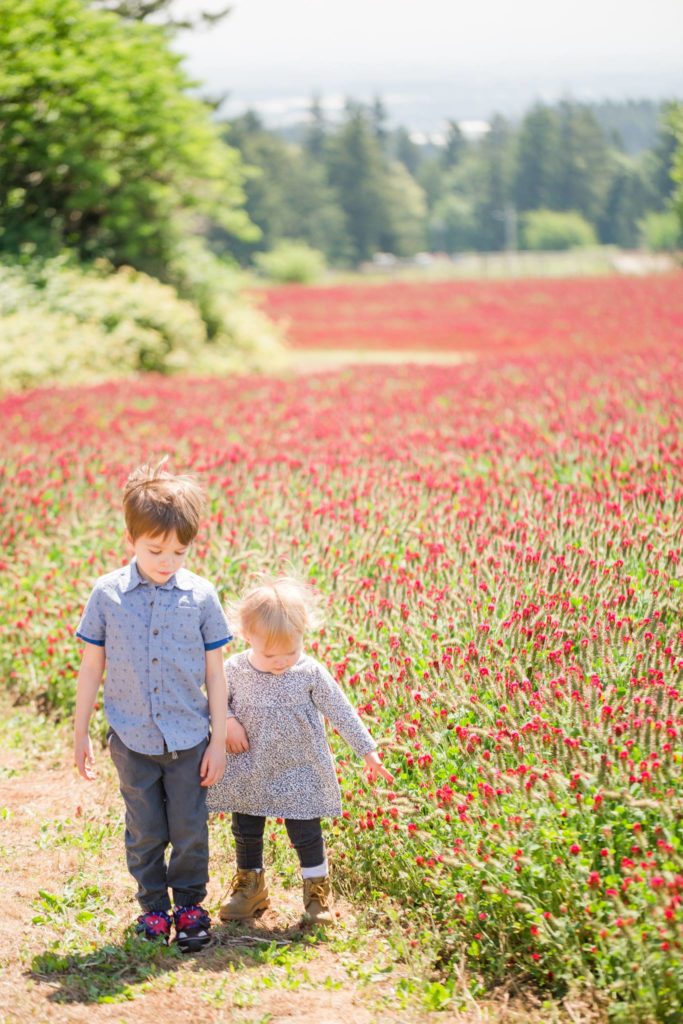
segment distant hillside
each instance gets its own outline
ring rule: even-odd
[[[620,101],[607,100],[581,103],[593,114],[608,138],[616,146],[632,156],[653,148],[656,144],[659,119],[664,103],[647,99],[631,100]],[[301,104],[296,113],[292,112],[292,119],[284,124],[270,126],[272,132],[289,143],[302,144],[306,136],[308,120],[308,110]],[[392,114],[390,102],[384,102],[388,112]],[[522,117],[510,119],[513,124],[519,121]],[[270,119],[265,115],[264,121],[267,125]],[[396,122],[396,118],[392,116],[391,121]],[[494,116],[492,110],[489,116]],[[337,116],[341,118],[341,111]]]
[[[663,104],[652,100],[628,100],[626,101],[607,101],[589,104],[590,108],[605,132],[611,137],[631,156],[654,147],[656,142],[658,121]]]

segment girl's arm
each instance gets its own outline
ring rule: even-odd
[[[101,685],[104,672],[106,656],[104,647],[86,642],[77,679],[76,707],[74,717],[74,763],[83,778],[90,781],[95,777],[93,752],[89,732],[89,724],[97,694]]]
[[[313,703],[325,715],[356,754],[364,758],[364,769],[369,782],[373,782],[379,775],[389,782],[393,782],[393,777],[383,766],[377,752],[376,745],[369,732],[339,686],[328,671],[318,663],[316,667],[316,677],[311,692]]]
[[[250,749],[247,733],[234,711],[232,697],[232,690],[228,678],[227,687],[228,692],[227,703],[227,716],[225,742],[225,748],[230,753],[235,754],[246,752]],[[226,673],[227,678],[230,674],[230,667],[228,662],[225,663]]]
[[[206,651],[206,685],[211,723],[211,737],[200,766],[201,785],[206,787],[220,780],[225,769],[225,748],[227,692],[222,648]]]

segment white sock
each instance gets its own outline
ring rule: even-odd
[[[328,866],[326,858],[320,865],[312,867],[301,867],[301,875],[303,879],[328,876]]]

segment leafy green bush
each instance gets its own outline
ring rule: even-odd
[[[683,246],[683,229],[677,215],[673,210],[664,212],[650,212],[639,222],[639,226],[645,246],[652,251],[675,251]]]
[[[274,329],[264,315],[246,305],[237,293],[234,281],[214,297],[213,320],[208,328],[200,308],[187,298],[180,297],[175,289],[129,267],[114,271],[105,262],[86,270],[62,258],[36,263],[0,266],[0,387],[11,390],[46,382],[84,381],[147,371],[160,372],[222,373],[272,364],[282,350]],[[209,283],[204,301],[208,304],[211,288]]]
[[[272,280],[281,283],[311,283],[320,278],[325,268],[325,259],[323,253],[310,247],[306,243],[294,240],[282,240],[269,252],[255,254],[254,262],[261,273]]]
[[[522,232],[523,244],[526,249],[556,251],[596,245],[597,239],[593,226],[576,211],[557,211],[545,209],[538,209],[524,214],[522,222]]]
[[[242,209],[244,170],[238,153],[223,142],[209,108],[188,92],[194,84],[181,68],[182,58],[171,50],[167,32],[160,26],[130,22],[109,12],[91,9],[80,0],[24,0],[19,4],[0,4],[0,94],[3,98],[3,115],[0,121],[0,249],[5,252],[53,255],[68,247],[86,261],[101,257],[164,277],[166,265],[198,217],[241,239],[257,232]]]

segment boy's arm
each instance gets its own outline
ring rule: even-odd
[[[89,723],[96,697],[103,678],[105,663],[105,647],[86,642],[78,675],[75,713],[74,718],[74,762],[81,776],[90,782],[94,777],[94,758],[89,733]]]
[[[225,751],[227,692],[222,648],[216,648],[205,652],[206,660],[206,686],[211,722],[211,737],[202,761],[200,769],[201,786],[209,786],[220,780],[225,769]]]

